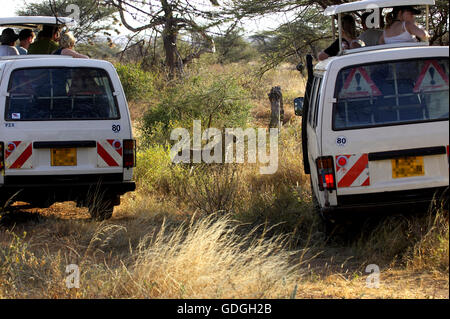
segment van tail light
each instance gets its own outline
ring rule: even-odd
[[[4,156],[5,158],[4,151],[4,142],[0,142],[0,171],[1,173],[4,169],[5,167]]]
[[[330,157],[321,157],[316,160],[316,164],[318,176],[319,184],[319,189],[322,191],[327,190],[331,191],[336,189],[336,183],[333,157],[329,156]]]
[[[123,141],[123,152],[124,150],[123,157],[123,164],[124,168],[131,168],[136,166],[136,140],[130,139],[128,139]]]

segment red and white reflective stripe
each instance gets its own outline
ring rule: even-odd
[[[97,142],[97,166],[102,168],[111,167],[121,167],[123,164],[123,146],[120,140],[109,139],[107,140],[102,140]]]
[[[370,182],[368,154],[363,154],[361,155],[340,155],[336,156],[336,173],[337,187],[340,188],[358,187],[365,186],[370,186]]]
[[[28,169],[32,168],[32,152],[33,154],[32,142],[16,141],[7,142],[5,146],[5,164],[7,169]]]

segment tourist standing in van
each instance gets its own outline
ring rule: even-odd
[[[378,45],[379,40],[382,35],[383,35],[384,21],[383,17],[380,13],[380,24],[379,28],[381,28],[382,29],[373,28],[369,28],[367,25],[367,21],[372,14],[373,13],[367,12],[366,12],[362,14],[361,19],[361,24],[364,32],[360,35],[359,39],[364,42],[365,46],[371,46]]]
[[[29,46],[28,54],[50,54],[58,48],[59,32],[60,34],[59,28],[54,26],[44,25],[42,30],[38,34],[37,40]]]
[[[7,29],[4,29],[0,37],[0,43],[1,41],[0,50],[0,56],[8,56],[19,55],[19,53],[15,47],[14,46],[16,41],[19,37],[14,31],[14,30],[10,28],[5,28]]]
[[[34,32],[32,30],[28,29],[23,29],[19,34],[19,38],[20,44],[16,46],[17,49],[20,55],[24,55],[28,54],[28,50],[31,43],[32,44],[34,40],[35,36]]]
[[[60,55],[66,55],[71,56],[75,58],[90,58],[87,56],[79,53],[74,50],[74,48],[76,40],[72,33],[70,32],[65,32],[61,37],[59,43],[59,48],[53,52],[53,54]]]
[[[342,19],[342,48],[339,48],[339,39],[332,43],[328,48],[318,54],[318,60],[321,61],[326,59],[332,56],[338,55],[341,50],[353,49],[356,48],[361,47],[357,38],[356,27],[355,19],[350,15],[345,15]]]
[[[388,44],[406,42],[416,42],[415,36],[423,41],[427,41],[429,37],[428,33],[417,26],[415,22],[415,15],[421,14],[421,11],[411,6],[400,6],[398,7],[394,7],[393,11],[386,16],[386,27],[383,34],[379,40],[379,44]]]

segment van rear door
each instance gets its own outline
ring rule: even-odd
[[[131,129],[122,90],[116,78],[114,84],[107,69],[97,67],[93,61],[86,62],[92,66],[79,67],[69,59],[63,62],[59,58],[56,66],[33,66],[33,61],[21,61],[29,66],[13,68],[10,72],[6,83],[2,83],[4,111],[1,115],[4,128],[5,158],[5,180],[9,176],[37,176],[106,174],[123,173],[123,141],[131,138]],[[75,66],[63,66],[71,63]]]
[[[336,82],[335,99],[332,122],[333,137],[326,145],[335,154],[337,195],[421,189],[448,186],[449,179],[448,174],[449,168],[448,155],[449,135],[449,57],[434,57],[374,63],[349,67],[340,71]]]

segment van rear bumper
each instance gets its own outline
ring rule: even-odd
[[[351,195],[342,195],[337,197],[338,206],[335,206],[322,209],[328,213],[341,211],[347,211],[365,209],[381,209],[387,207],[392,207],[416,204],[420,204],[429,205],[434,199],[439,200],[448,198],[448,187],[437,187],[431,188],[413,190],[375,193]]]
[[[4,185],[0,185],[0,199],[5,200],[17,193],[15,199],[25,201],[31,198],[36,198],[41,197],[52,198],[58,201],[67,200],[78,200],[91,194],[95,194],[99,193],[111,195],[122,195],[128,192],[134,191],[136,188],[135,182],[131,181],[123,181],[123,174],[106,174],[100,175],[93,174],[89,175],[62,175],[40,176],[4,176]]]

